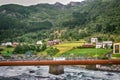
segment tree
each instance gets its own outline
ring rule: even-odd
[[[41,48],[41,51],[43,51],[47,48],[46,44],[43,44]]]
[[[60,51],[56,48],[51,47],[46,51],[48,55],[52,57],[53,56],[55,55]]]
[[[23,45],[17,45],[15,49],[14,48],[14,53],[23,54],[24,54],[28,51],[36,52],[41,51],[39,46],[33,45],[29,45],[25,44]]]

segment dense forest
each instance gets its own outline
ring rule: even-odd
[[[120,0],[86,0],[82,2],[70,2],[69,4],[65,5],[62,4],[58,2],[54,4],[41,4],[29,6],[23,6],[15,4],[11,4],[5,5],[0,6],[0,43],[8,41],[15,42],[13,41],[20,42],[34,42],[38,40],[50,40],[57,39],[66,40],[68,41],[84,39],[89,40],[89,38],[94,37],[98,37],[99,40],[111,40],[119,43],[120,39],[120,4]]]

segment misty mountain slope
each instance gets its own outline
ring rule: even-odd
[[[19,5],[12,4],[0,6],[0,42],[11,41],[18,41],[22,42],[31,41],[42,40],[47,39],[51,40],[57,38],[59,38],[63,40],[77,40],[91,36],[89,37],[93,36],[91,35],[98,37],[93,33],[99,34],[97,33],[101,34],[101,36],[98,36],[101,40],[102,36],[102,34],[111,35],[112,35],[109,40],[119,41],[120,36],[116,39],[114,39],[115,36],[120,34],[119,29],[120,31],[120,0],[86,0],[82,2],[72,2],[67,5],[64,5],[58,2],[54,4],[41,4],[29,6],[28,7]],[[9,37],[8,35],[9,33]]]

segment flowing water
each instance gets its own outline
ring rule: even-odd
[[[53,75],[48,73],[49,71],[49,67],[47,66],[16,66],[18,67],[14,66],[3,66],[5,67],[0,67],[0,80],[120,80],[120,73],[109,72],[105,71],[100,71],[88,70],[76,67],[65,66],[64,69],[65,73],[60,75]]]

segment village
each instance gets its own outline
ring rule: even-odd
[[[60,39],[55,39],[55,40],[48,41],[45,43],[42,42],[42,41],[38,41],[37,42],[33,44],[32,42],[32,45],[42,46],[43,44],[45,44],[45,49],[42,50],[40,50],[37,52],[37,56],[39,56],[40,57],[41,55],[38,55],[42,53],[44,55],[48,57],[48,56],[51,56],[51,57],[68,57],[72,55],[74,58],[76,54],[75,52],[77,52],[76,51],[71,54],[72,53],[66,55],[66,52],[69,52],[70,50],[73,50],[74,48],[78,48],[79,49],[80,48],[80,49],[85,49],[84,51],[86,51],[86,53],[83,52],[84,54],[81,54],[79,53],[80,58],[82,56],[82,57],[88,57],[91,56],[95,58],[94,56],[96,56],[96,57],[100,57],[101,55],[104,55],[104,57],[107,57],[107,59],[113,58],[112,59],[120,58],[120,43],[115,43],[113,41],[103,41],[103,42],[99,42],[98,38],[91,38],[90,43],[87,42],[87,41],[84,41],[81,43],[81,42],[77,42],[77,43],[75,43],[73,42],[71,43],[71,42],[63,42]],[[1,55],[7,55],[7,54],[12,55],[13,54],[13,55],[17,55],[13,53],[14,48],[15,49],[17,46],[22,45],[24,46],[25,43],[18,43],[18,42],[6,42],[6,43],[1,43],[1,47],[0,48],[1,51],[0,51]],[[28,49],[27,51],[24,52],[24,53],[18,53],[18,54],[25,54],[25,55],[27,54],[27,55],[32,55],[32,53],[31,50]],[[55,51],[53,51],[53,54],[51,52],[52,52],[52,49],[51,52],[49,50],[48,53],[47,52],[48,49],[50,49],[50,47],[53,47],[53,49],[55,49],[58,50],[58,52],[54,53]],[[101,51],[99,52],[99,49],[104,49],[104,51],[102,52]],[[103,54],[103,52],[105,52],[105,50],[109,50],[106,53]],[[93,49],[93,53],[92,52],[90,52],[91,50],[90,49]],[[66,44],[67,43],[67,46],[64,46],[64,44]],[[52,55],[49,55],[50,52]],[[63,48],[61,48],[61,45]],[[7,47],[8,49],[5,49]],[[9,49],[9,48],[12,48],[12,49]],[[89,53],[89,54],[86,54],[86,53]],[[98,55],[98,54],[101,54],[101,55]],[[88,51],[87,49],[89,49]],[[48,54],[47,56],[46,54]],[[72,44],[72,47],[71,44]],[[85,55],[85,56],[82,55]],[[73,46],[73,45],[75,45]],[[45,52],[46,51],[46,53]],[[78,56],[78,55],[76,57]],[[90,49],[89,48],[90,48]],[[81,51],[80,51],[81,52]],[[101,52],[101,53],[100,52]],[[97,54],[96,54],[97,53]]]

